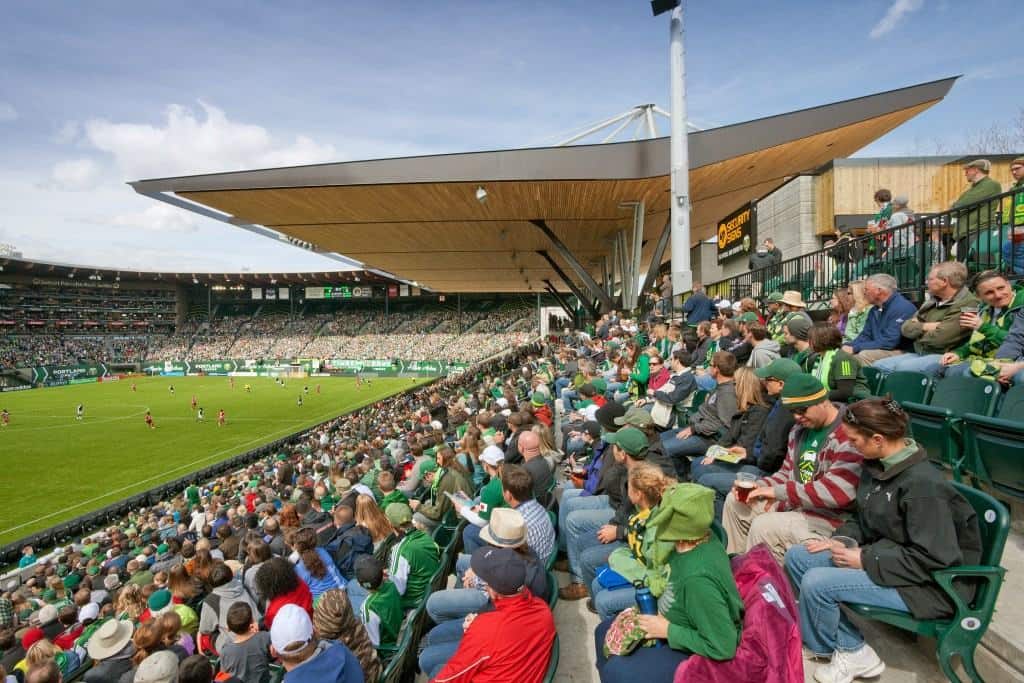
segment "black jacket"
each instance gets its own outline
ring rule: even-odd
[[[783,407],[780,402],[776,401],[772,408],[770,408],[759,437],[761,443],[760,454],[753,449],[748,449],[748,456],[743,464],[754,464],[761,470],[770,474],[778,471],[785,459],[787,452],[789,435],[795,423],[792,413]]]
[[[863,569],[877,585],[896,588],[913,615],[920,620],[950,617],[955,610],[931,575],[934,571],[954,566],[977,564],[981,555],[981,540],[975,510],[928,460],[926,451],[919,449],[909,458],[885,471],[878,460],[864,460],[857,496],[857,512],[854,518],[836,530],[835,534],[853,537],[861,544]],[[968,603],[974,594],[971,586],[958,584],[956,589]]]
[[[744,447],[749,455],[753,453],[756,439],[763,429],[770,410],[767,406],[752,405],[745,411],[736,413],[731,420],[728,432],[719,444],[726,447],[737,445]]]
[[[672,391],[656,390],[653,395],[655,399],[671,405],[676,405],[685,401],[696,388],[696,382],[695,377],[691,371],[685,371],[684,372],[672,374],[668,383],[662,386],[672,386]]]
[[[618,504],[613,506],[615,513],[609,523],[616,526],[616,536],[618,540],[625,540],[629,517],[637,511],[628,496],[628,471],[626,469],[620,483],[620,496]],[[665,475],[674,479],[678,476],[674,463],[664,451],[658,432],[648,434],[649,447],[644,461],[660,468]]]

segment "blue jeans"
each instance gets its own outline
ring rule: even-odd
[[[564,389],[568,387],[572,384],[572,379],[565,377],[560,377],[555,379],[554,385],[555,389],[554,395],[557,397],[562,397],[563,388]]]
[[[679,664],[687,659],[688,655],[682,651],[671,649],[664,640],[662,647],[652,648],[639,647],[628,656],[604,657],[603,645],[612,620],[608,619],[599,624],[595,631],[596,665],[602,683],[634,683],[638,680],[659,681],[672,681]]]
[[[691,464],[690,459],[704,456],[708,448],[713,442],[709,439],[696,435],[692,435],[684,439],[678,439],[676,430],[661,432],[660,437],[664,451],[673,461],[680,480],[689,480]]]
[[[941,362],[942,354],[920,355],[907,353],[876,360],[871,366],[884,374],[900,371],[920,372],[933,378],[941,376],[943,369]]]
[[[1019,242],[1015,243],[1010,240],[1006,240],[1001,246],[1001,251],[1003,263],[1003,270],[1007,272],[1011,272],[1016,275],[1024,275],[1024,242]]]
[[[566,410],[570,410],[574,409],[575,405],[574,401],[578,399],[579,395],[577,391],[567,387],[563,389],[562,388],[560,396],[562,399]]]
[[[610,543],[604,544],[599,542],[583,550],[580,555],[580,570],[583,585],[592,589],[596,583],[596,576],[598,568],[608,563],[608,559],[613,551],[626,545],[618,540]],[[595,593],[591,592],[592,598]]]
[[[636,588],[630,586],[613,589],[608,589],[601,586],[599,582],[595,579],[592,583],[591,593],[595,607],[601,620],[611,619],[620,612],[636,604],[635,597]]]
[[[615,381],[607,381],[605,396],[607,400],[613,400],[615,393],[625,387],[626,383]]]
[[[599,509],[587,509],[575,510],[566,516],[565,526],[568,559],[572,583],[584,583],[584,576],[581,561],[581,555],[587,549],[594,546],[602,545],[596,535],[598,530],[612,519],[614,512],[609,506]]]
[[[471,555],[477,549],[486,545],[480,538],[480,533],[482,528],[470,523],[464,528],[462,533],[463,543],[463,552]]]
[[[965,361],[948,366],[944,368],[943,376],[947,378],[954,377],[968,377],[972,376],[970,369],[970,362]]]
[[[443,590],[431,594],[427,601],[426,610],[431,619],[438,625],[448,621],[460,620],[470,613],[479,612],[490,604],[489,596],[484,591],[477,589],[456,588]]]
[[[754,465],[740,465],[717,461],[707,465],[703,465],[701,459],[695,459],[691,464],[691,481],[716,491],[714,504],[716,520],[721,523],[725,500],[730,492],[738,474],[742,472],[750,473],[760,478],[767,474]]]
[[[432,680],[457,650],[464,632],[462,620],[454,620],[437,625],[426,634],[421,642],[425,645],[419,657],[419,668]]]
[[[800,625],[803,643],[816,655],[827,657],[835,651],[852,652],[864,646],[864,638],[858,629],[840,609],[840,603],[850,602],[910,612],[896,589],[881,586],[873,582],[864,570],[834,567],[831,560],[831,552],[810,553],[802,543],[791,547],[785,555],[785,566],[799,590]]]
[[[568,533],[566,523],[568,515],[572,512],[579,510],[602,510],[609,509],[609,500],[607,495],[593,495],[585,496],[583,489],[573,489],[565,488],[562,493],[558,508],[558,543],[560,549],[567,550],[566,540]]]
[[[570,437],[565,440],[565,448],[564,448],[566,456],[583,454],[586,450],[587,443],[582,438]]]

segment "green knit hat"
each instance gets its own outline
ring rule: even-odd
[[[615,444],[632,457],[636,459],[642,459],[646,458],[649,443],[647,437],[641,430],[631,426],[627,426],[613,433],[605,434],[602,438],[606,443]]]
[[[166,608],[171,603],[172,597],[171,591],[164,589],[154,592],[148,599],[147,604],[152,613],[158,612]]]
[[[66,589],[75,590],[79,585],[81,581],[81,576],[75,573],[72,573],[63,578],[63,584]]]
[[[768,302],[781,302],[784,295],[778,291],[774,291],[769,294],[767,298]]]
[[[399,527],[409,523],[413,517],[413,513],[411,508],[407,503],[395,502],[388,505],[384,512],[387,518],[394,527]]]
[[[813,406],[828,400],[828,392],[818,379],[808,373],[798,373],[791,376],[786,380],[781,393],[781,398],[783,406],[790,409]]]
[[[655,536],[657,541],[690,541],[700,539],[707,535],[714,517],[714,490],[697,484],[689,483],[681,483],[668,488],[663,494],[661,502],[656,513],[648,520],[648,524],[656,527]]]
[[[543,407],[546,403],[546,398],[544,394],[539,391],[535,391],[531,396],[531,404],[536,407]]]
[[[802,372],[801,367],[793,360],[786,358],[776,358],[766,366],[754,370],[755,375],[761,379],[774,378],[786,382],[791,376]]]
[[[752,312],[748,311],[741,314],[735,318],[736,321],[742,323],[758,322],[758,316]]]

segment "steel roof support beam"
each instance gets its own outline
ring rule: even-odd
[[[657,274],[660,269],[662,260],[670,238],[671,232],[671,218],[666,223],[658,239],[658,241],[653,252],[647,274],[644,281],[642,291],[649,291],[654,285]]]
[[[536,219],[529,222],[546,235],[557,252],[580,278],[586,287],[599,301],[602,310],[606,311],[615,308],[612,299],[598,284],[591,275],[580,263],[567,247],[549,227],[543,219]],[[548,257],[549,261],[554,264],[553,260]]]
[[[575,321],[577,317],[576,313],[560,293],[556,289],[548,279],[543,280],[546,291],[552,295],[556,300],[561,308],[565,311],[570,318]]]
[[[537,253],[544,258],[577,298],[580,303],[596,321],[599,317],[597,309],[557,263],[545,250],[538,250]]]

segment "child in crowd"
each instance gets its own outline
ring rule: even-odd
[[[222,672],[230,674],[248,683],[268,683],[270,676],[269,666],[270,662],[270,634],[266,631],[260,631],[258,625],[253,618],[252,610],[247,603],[239,601],[230,606],[227,616],[227,625],[232,637],[224,646],[220,654],[220,668]]]
[[[394,584],[389,580],[384,580],[384,568],[382,563],[371,555],[362,555],[355,561],[355,577],[359,584],[368,591],[369,595],[360,607],[360,617],[365,625],[371,641],[380,653],[394,652],[404,615],[401,605],[401,598]]]

